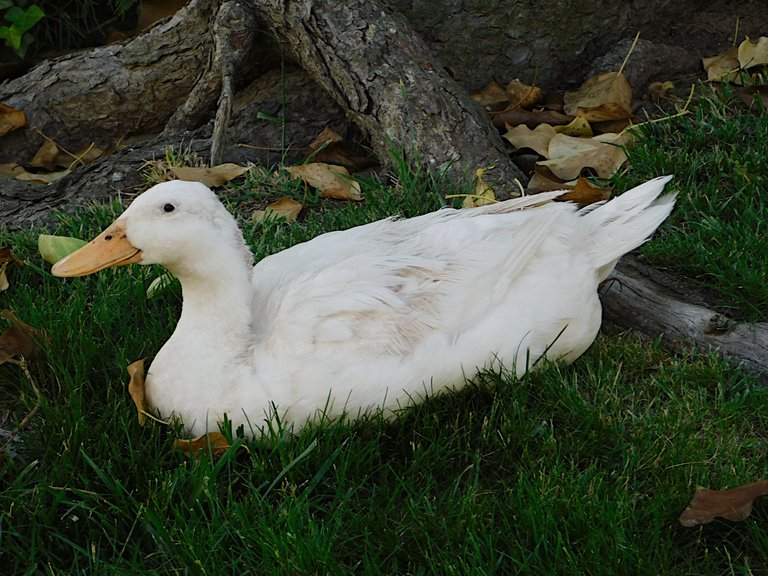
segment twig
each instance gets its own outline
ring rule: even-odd
[[[635,48],[640,36],[640,32],[638,31],[629,50],[622,63],[616,75],[617,77],[622,74],[623,71],[631,55]]]

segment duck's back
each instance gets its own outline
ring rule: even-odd
[[[583,216],[572,204],[550,202],[522,212],[519,207],[546,202],[552,195],[521,199],[474,210],[446,210],[407,220],[386,220],[341,232],[326,234],[263,260],[254,269],[254,363],[271,386],[277,405],[290,407],[291,417],[300,420],[331,399],[336,413],[344,405],[349,412],[375,405],[394,408],[427,391],[458,385],[481,368],[498,361],[521,374],[542,357],[572,361],[588,348],[600,327],[601,310],[596,287],[615,258],[610,247],[596,253],[595,242],[602,233],[597,215],[612,203]],[[637,237],[633,247],[641,243],[653,230],[633,232]],[[609,209],[605,211],[605,221],[616,219]],[[618,244],[622,233],[609,232]],[[662,181],[651,202],[663,187]]]

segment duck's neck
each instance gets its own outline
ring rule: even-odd
[[[230,346],[233,341],[247,342],[250,334],[251,316],[251,267],[240,258],[223,257],[209,260],[208,264],[197,271],[183,271],[177,274],[182,285],[183,299],[182,312],[176,332],[195,335],[203,346],[215,346],[220,342],[226,342]]]

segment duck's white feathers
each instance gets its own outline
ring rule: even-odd
[[[657,198],[669,178],[655,179],[597,208],[579,212],[573,204],[550,202],[558,193],[548,193],[469,210],[443,210],[413,219],[388,219],[349,230],[327,234],[264,259],[254,267],[250,281],[238,279],[243,266],[242,246],[232,246],[232,277],[182,279],[185,306],[176,332],[151,365],[148,398],[165,415],[175,411],[195,434],[212,428],[225,412],[235,425],[244,424],[247,432],[261,425],[274,407],[284,420],[299,427],[322,410],[332,417],[344,412],[353,416],[372,407],[393,410],[428,393],[459,385],[480,368],[499,362],[521,374],[542,357],[572,361],[592,343],[602,319],[597,287],[620,255],[644,242],[671,210],[672,197]],[[215,264],[224,271],[229,265],[220,253]],[[220,296],[207,302],[212,290]]]

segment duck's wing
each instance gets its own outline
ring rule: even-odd
[[[530,270],[544,239],[557,234],[554,224],[564,214],[575,210],[567,204],[551,204],[531,211],[512,213],[521,205],[542,204],[548,197],[535,200],[523,199],[511,207],[500,205],[469,211],[445,210],[410,220],[385,220],[343,232],[327,234],[263,260],[254,268],[254,337],[257,345],[275,354],[334,354],[334,350],[347,355],[388,355],[407,356],[426,339],[437,334],[453,339],[493,312],[494,306],[509,295],[510,286],[517,276]]]

